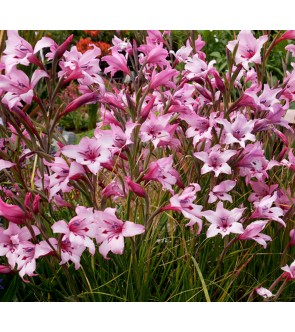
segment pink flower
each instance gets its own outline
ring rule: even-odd
[[[289,266],[287,265],[281,268],[284,272],[285,270],[285,277],[289,280],[295,280],[295,261]]]
[[[153,44],[155,45],[160,43],[164,43],[165,41],[164,36],[163,38],[164,32],[163,35],[160,31],[156,30],[147,30],[148,35],[146,39],[148,44]]]
[[[198,230],[197,234],[200,234],[203,224],[201,219],[202,215],[201,210],[204,208],[200,205],[197,205],[192,203],[196,198],[196,192],[200,191],[200,186],[196,183],[192,183],[183,190],[182,194],[177,194],[170,198],[170,204],[162,209],[165,210],[172,210],[180,212],[187,218],[191,221],[185,226],[193,227],[197,222],[198,226]]]
[[[12,162],[1,159],[0,160],[0,171],[4,169],[10,168],[16,164],[14,163],[12,163]]]
[[[69,113],[74,111],[83,105],[88,104],[92,104],[97,102],[99,98],[98,99],[98,95],[97,91],[93,91],[93,92],[82,94],[84,95],[80,96],[68,104],[63,112],[62,111],[59,117],[61,117]]]
[[[28,243],[24,243],[20,244],[17,250],[18,257],[16,258],[17,269],[19,272],[20,277],[22,278],[24,282],[30,282],[26,280],[24,278],[25,275],[32,276],[37,276],[34,272],[36,268],[35,251],[35,245],[29,242]]]
[[[224,126],[225,132],[224,144],[229,144],[238,143],[241,147],[245,148],[245,143],[248,139],[249,140],[253,142],[256,140],[256,137],[251,133],[254,127],[254,121],[252,120],[247,120],[247,119],[244,115],[239,113],[236,117],[234,122],[232,123],[225,119],[217,119],[216,122],[221,124]]]
[[[77,163],[87,166],[92,173],[96,175],[101,168],[101,163],[105,163],[110,160],[111,154],[109,150],[103,146],[103,142],[96,139],[97,138],[92,138],[84,137],[78,145],[69,145],[62,147],[61,151],[64,155],[70,158],[75,159]]]
[[[249,240],[251,239],[257,242],[265,248],[266,248],[267,244],[266,242],[272,240],[270,236],[260,233],[265,227],[268,222],[269,221],[258,220],[254,222],[253,221],[250,225],[249,224],[241,235],[239,235],[239,240]]]
[[[268,289],[261,287],[255,289],[256,293],[264,298],[269,298],[273,296],[272,291],[271,293]]]
[[[179,73],[178,71],[174,69],[166,68],[167,69],[163,70],[158,73],[154,70],[152,73],[152,75],[150,81],[150,86],[149,84],[150,90],[151,90],[155,89],[161,86],[165,86],[170,88],[174,88],[176,87],[175,83],[172,82],[171,79],[177,76]]]
[[[18,64],[21,64],[26,66],[30,64],[29,58],[33,53],[33,49],[30,43],[29,44],[26,40],[19,36],[18,32],[13,30],[8,30],[7,33],[8,38],[6,42],[6,47],[3,53],[5,54],[2,58],[3,63],[6,65],[6,71],[8,72],[14,67]]]
[[[81,73],[82,80],[78,81],[83,84],[88,85],[95,83],[98,78],[97,75],[100,71],[99,62],[99,59],[96,58],[101,54],[101,49],[92,44],[93,49],[89,49],[83,54],[77,50],[76,46],[73,46],[70,51],[66,51],[64,54],[64,59],[59,64],[62,70],[58,72],[58,77],[64,77],[68,78],[75,73]],[[97,82],[103,84],[103,80],[100,78]]]
[[[295,45],[293,44],[289,44],[291,45],[288,45],[284,48],[288,51],[291,52],[293,57],[295,57]]]
[[[281,161],[282,165],[283,165],[293,170],[294,172],[295,170],[295,157],[293,153],[293,148],[291,148],[288,154],[288,158],[289,160],[284,159]]]
[[[7,265],[0,265],[0,274],[8,274],[12,272],[12,269]]]
[[[150,44],[148,45],[143,45],[138,48],[138,50],[143,52],[145,55],[144,57],[140,58],[139,62],[142,64],[148,64],[159,65],[162,69],[164,65],[165,66],[169,65],[169,63],[166,59],[168,55],[168,50],[164,49],[162,44],[158,45],[154,45]]]
[[[180,186],[182,186],[179,173],[172,167],[173,163],[173,158],[171,154],[169,157],[167,157],[159,159],[155,162],[151,162],[150,166],[147,172],[143,178],[143,180],[152,180],[160,182],[164,188],[168,190],[173,194],[174,194],[174,192],[172,188],[172,185],[177,184]]]
[[[174,55],[176,59],[180,62],[186,62],[191,54],[193,49],[189,44],[188,41],[186,45],[187,46],[183,46],[175,53],[174,51],[170,51],[170,53]]]
[[[41,49],[46,48],[50,48],[50,52],[47,52],[45,56],[48,60],[52,60],[56,51],[58,47],[58,45],[54,40],[50,38],[45,36],[46,37],[42,37],[35,45],[34,50],[34,54],[38,53]]]
[[[284,117],[286,113],[285,109],[279,104],[273,104],[272,109],[272,111],[267,112],[266,116],[264,118],[258,119],[256,120],[253,133],[254,132],[255,133],[259,131],[267,130],[271,130],[276,131],[276,134],[282,136],[280,131],[279,131],[273,126],[276,125],[282,126],[292,131],[291,127],[289,126],[288,122]]]
[[[262,95],[257,96],[257,91],[253,90],[252,87],[249,88],[245,90],[245,94],[252,97],[258,111],[262,111],[267,110],[272,112],[274,114],[275,110],[273,106],[280,103],[280,101],[277,97],[278,93],[282,91],[281,87],[276,89],[271,89],[268,84],[264,84],[264,88],[262,93],[260,94]]]
[[[121,181],[112,180],[101,192],[101,195],[106,198],[113,196],[112,200],[116,201],[118,198],[126,196],[125,195],[122,186],[123,185],[119,182]]]
[[[125,38],[124,39],[124,40],[121,39],[116,36],[112,39],[112,44],[115,45],[111,48],[115,48],[119,51],[125,51],[129,54],[132,54],[132,46],[130,42],[130,41]]]
[[[174,133],[178,125],[179,124],[170,125],[169,122],[172,116],[171,114],[166,114],[161,116],[157,116],[153,113],[150,113],[150,118],[145,121],[141,126],[139,135],[142,141],[142,142],[146,142],[151,141],[156,149],[159,146],[176,145],[180,142],[178,140],[173,138]]]
[[[216,211],[209,210],[202,212],[203,215],[211,224],[208,229],[206,234],[207,238],[216,236],[218,233],[222,235],[222,237],[231,233],[240,234],[244,232],[242,224],[237,221],[241,219],[243,213],[246,208],[235,208],[232,210],[226,210],[223,206],[223,202],[218,202],[217,205]]]
[[[284,40],[290,39],[288,40],[294,40],[295,38],[295,30],[287,30],[276,42],[276,44]]]
[[[0,256],[6,256],[9,264],[12,269],[15,267],[16,261],[18,257],[18,250],[20,245],[27,246],[33,246],[29,240],[33,237],[31,233],[27,227],[23,227],[21,228],[17,226],[17,225],[13,223],[9,223],[7,230],[0,227]],[[41,233],[36,226],[31,226],[35,236]]]
[[[294,203],[295,205],[295,199],[294,195],[293,198],[291,192],[290,188],[285,189],[279,189],[275,192],[277,192],[277,198],[275,202],[275,205],[283,210],[285,214],[290,208],[291,208]]]
[[[193,137],[193,145],[196,146],[196,144],[203,141],[207,139],[211,141],[212,135],[212,130],[214,126],[214,114],[210,115],[209,119],[200,116],[193,113],[194,114],[186,117],[183,117],[186,122],[188,123],[189,127],[186,131],[186,137],[190,138]]]
[[[130,71],[128,67],[127,66],[127,61],[125,57],[121,54],[119,54],[116,48],[113,48],[112,51],[112,55],[104,56],[101,61],[105,61],[110,65],[104,70],[105,74],[110,73],[112,78],[117,71],[121,71],[126,74],[129,75],[130,75]]]
[[[204,162],[204,164],[201,170],[201,174],[205,174],[205,173],[213,171],[215,173],[215,177],[219,176],[219,174],[223,173],[227,174],[231,174],[231,169],[229,165],[227,163],[228,160],[238,152],[234,150],[227,150],[223,152],[221,151],[221,147],[218,145],[213,146],[209,152],[200,152],[194,153],[194,156]]]
[[[287,226],[282,218],[279,218],[284,215],[284,211],[281,208],[277,207],[271,207],[276,200],[277,199],[277,195],[276,191],[272,196],[268,195],[264,197],[258,202],[254,202],[255,210],[251,216],[252,219],[257,218],[263,218],[271,220],[274,220],[280,223],[285,227]]]
[[[109,259],[108,255],[109,251],[113,252],[115,254],[123,254],[124,248],[124,237],[132,237],[136,235],[144,233],[145,229],[143,225],[136,224],[132,222],[128,221],[124,222],[116,217],[116,209],[112,208],[107,208],[103,211],[97,211],[98,223],[98,229],[96,237],[97,242],[100,243],[99,250],[100,254],[102,254],[105,259]]]
[[[63,158],[59,157],[55,157],[54,162],[50,163],[44,162],[45,165],[49,166],[53,173],[46,179],[50,181],[49,182],[47,188],[49,191],[49,201],[61,190],[63,192],[69,192],[74,188],[69,185],[69,181],[80,178],[85,172],[84,167],[76,162],[71,162],[69,167],[68,164]]]
[[[250,194],[249,198],[248,199],[249,202],[259,201],[259,200],[268,195],[270,195],[277,189],[278,185],[279,184],[276,184],[268,186],[265,182],[259,181],[250,181],[250,184],[254,192]]]
[[[42,256],[44,256],[50,254],[54,252],[53,250],[58,251],[59,246],[60,248],[60,252],[61,258],[60,265],[62,265],[68,262],[68,261],[72,261],[75,265],[75,269],[77,270],[81,267],[80,262],[81,256],[85,249],[86,248],[82,245],[74,245],[67,239],[59,243],[57,239],[53,238],[49,238],[48,241],[50,242],[51,246],[45,241],[41,241],[40,243],[36,244],[35,251],[35,257],[36,259]]]
[[[208,64],[200,58],[198,54],[194,54],[193,58],[189,58],[186,62],[185,69],[189,72],[186,76],[188,80],[195,78],[204,78],[209,74],[215,71],[214,64],[217,62],[214,60],[210,61],[209,64]]]
[[[131,180],[129,176],[126,176],[126,183],[128,186],[129,190],[130,190],[136,194],[137,196],[142,197],[146,197],[146,193],[142,186],[138,184]]]
[[[28,216],[19,206],[15,205],[8,204],[6,203],[0,198],[0,216],[1,216],[15,224],[22,224],[28,217]]]
[[[238,48],[236,53],[235,60],[236,64],[242,63],[243,67],[247,70],[249,69],[248,64],[250,63],[261,64],[261,59],[260,52],[263,45],[269,38],[265,35],[261,36],[257,39],[255,38],[250,30],[243,30],[238,34],[237,40],[231,41],[228,43],[227,47],[232,53],[238,43]]]
[[[274,160],[268,161],[264,156],[264,151],[261,146],[261,142],[257,142],[254,144],[248,144],[245,148],[242,154],[242,158],[237,162],[236,166],[240,167],[240,175],[246,176],[246,182],[248,183],[252,177],[256,177],[260,181],[268,177],[268,170],[275,166],[279,166],[281,164]]]
[[[295,229],[293,228],[290,232],[289,234],[290,238],[289,246],[294,246],[295,244]]]
[[[68,239],[73,247],[81,245],[89,248],[89,251],[93,256],[95,252],[95,247],[93,241],[89,238],[94,238],[96,234],[97,227],[94,221],[94,214],[92,208],[88,208],[81,206],[76,207],[76,216],[67,223],[63,220],[58,221],[53,224],[52,228],[55,233],[59,233],[64,234],[61,241],[65,241]]]
[[[222,182],[215,186],[209,194],[209,198],[208,203],[212,203],[216,201],[219,199],[223,201],[227,201],[232,202],[232,198],[227,192],[231,191],[235,186],[236,185],[236,181],[228,180],[226,180]]]
[[[7,104],[11,110],[14,106],[23,106],[19,101],[23,101],[27,104],[31,104],[32,99],[34,95],[33,90],[40,79],[44,77],[49,77],[45,71],[41,70],[35,70],[30,81],[28,77],[23,71],[19,70],[14,67],[8,74],[4,75],[0,75],[0,88],[7,92],[4,96],[2,100],[3,103]]]

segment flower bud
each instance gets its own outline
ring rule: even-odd
[[[40,206],[40,196],[39,194],[35,196],[33,203],[33,212],[36,214],[38,214]]]
[[[55,53],[54,59],[59,60],[63,55],[69,46],[74,36],[73,34],[71,35],[59,46],[58,47]]]
[[[131,178],[127,176],[126,178],[126,182],[128,185],[130,190],[136,194],[137,196],[141,197],[145,197],[146,195],[146,193],[142,186],[134,182],[130,179]]]
[[[7,265],[0,265],[0,274],[8,274],[12,272],[12,269]]]

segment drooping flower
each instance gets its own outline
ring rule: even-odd
[[[289,280],[295,280],[295,260],[290,266],[286,265],[280,269],[284,270],[282,271],[285,271],[285,277]]]
[[[218,202],[217,205],[216,211],[208,210],[201,213],[211,224],[208,229],[206,234],[207,238],[216,236],[216,235],[221,233],[222,237],[231,233],[242,234],[244,231],[242,224],[238,222],[241,218],[243,213],[246,208],[235,208],[232,210],[226,210],[223,206],[223,202]]]
[[[173,158],[171,154],[169,157],[167,157],[159,159],[155,162],[151,162],[151,163],[148,170],[146,174],[144,175],[143,180],[152,180],[160,182],[164,188],[168,190],[173,194],[174,194],[174,192],[172,188],[172,185],[177,184],[182,187],[182,183],[181,182],[179,173],[172,167],[173,163]]]
[[[283,219],[279,217],[284,216],[284,212],[281,208],[277,207],[272,207],[273,203],[276,201],[277,197],[277,193],[275,191],[272,196],[268,195],[264,197],[259,201],[254,202],[255,210],[251,216],[252,219],[257,218],[261,218],[265,219],[274,220],[280,223],[285,227],[286,227],[286,225]]]
[[[272,195],[273,192],[277,189],[278,185],[279,184],[276,184],[268,186],[265,182],[261,181],[250,181],[250,184],[254,192],[250,194],[249,198],[248,199],[249,202],[259,201],[260,200],[264,197],[268,195]]]
[[[273,296],[272,292],[267,289],[262,287],[259,287],[255,289],[256,293],[264,298],[269,298]]]
[[[108,255],[109,251],[113,252],[115,254],[123,254],[124,248],[124,237],[132,237],[144,233],[145,229],[143,225],[137,224],[130,221],[123,221],[117,218],[116,214],[116,209],[112,208],[107,208],[103,211],[96,211],[96,214],[98,222],[98,228],[96,237],[97,243],[101,244],[99,245],[99,251],[105,259],[109,259]]]
[[[239,236],[239,240],[253,240],[257,242],[265,248],[266,248],[267,245],[267,241],[271,241],[272,239],[271,237],[265,234],[260,233],[265,227],[268,222],[269,221],[262,220],[258,220],[254,222],[253,222],[247,226],[243,233]]]
[[[210,191],[209,196],[208,203],[212,203],[216,201],[219,199],[223,201],[227,201],[232,202],[232,197],[228,194],[227,193],[232,190],[235,186],[236,185],[236,181],[230,180],[225,180],[217,185]]]

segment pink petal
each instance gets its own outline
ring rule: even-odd
[[[137,224],[134,223],[129,221],[125,221],[124,224],[122,231],[122,235],[125,237],[131,237],[136,235],[141,234],[145,232],[145,228],[143,225]]]

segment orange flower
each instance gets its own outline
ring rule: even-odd
[[[91,36],[91,37],[95,37],[99,36],[101,31],[99,30],[84,30],[84,34],[85,33]]]
[[[94,48],[90,45],[93,44],[101,49],[101,53],[102,52],[100,57],[103,56],[110,54],[109,47],[110,49],[111,45],[107,43],[103,42],[96,42],[92,40],[90,40],[92,39],[88,37],[86,38],[81,38],[76,45],[78,51],[82,53],[84,53],[88,50]]]

